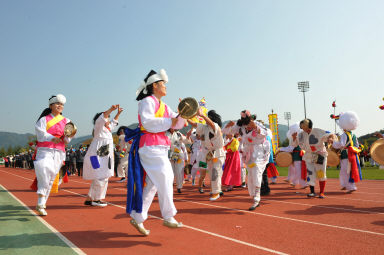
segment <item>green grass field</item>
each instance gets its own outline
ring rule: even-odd
[[[362,168],[362,175],[363,179],[372,180],[384,180],[384,169],[380,169],[376,166],[377,167],[368,167]],[[328,179],[329,178],[339,178],[339,171],[337,168],[333,167],[329,167],[326,174]],[[287,176],[288,171],[288,167],[277,167],[277,168],[279,172],[280,176]]]

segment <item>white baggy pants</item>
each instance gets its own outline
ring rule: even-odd
[[[47,148],[39,148],[36,155],[36,159],[34,162],[35,172],[37,179],[38,183],[38,187],[37,194],[43,195],[47,199],[49,195],[54,181],[65,159],[65,153],[59,150]]]
[[[254,200],[256,202],[260,202],[260,191],[262,180],[262,176],[265,169],[266,171],[266,165],[269,163],[267,162],[263,163],[254,163],[248,164],[247,168],[248,172],[248,190],[250,195]]]
[[[128,167],[128,163],[129,155],[125,155],[125,157],[120,159],[120,163],[118,165],[117,169],[117,173],[118,177],[126,177],[127,175]]]
[[[168,148],[164,146],[145,146],[139,149],[139,154],[141,163],[147,175],[146,178],[146,185],[143,190],[143,202],[142,213],[137,213],[134,209],[130,215],[138,223],[144,222],[148,217],[148,211],[155,195],[157,191],[161,213],[164,219],[168,219],[176,215],[177,211],[173,201],[173,182],[174,176],[171,164],[168,158]]]
[[[300,185],[300,187],[305,187],[307,185],[307,181],[302,179],[301,176],[302,161],[294,161],[292,165],[293,165],[293,172],[294,170],[293,178],[291,180],[294,185]]]
[[[351,167],[351,165],[348,159],[342,159],[340,163],[340,172],[339,177],[340,185],[341,187],[345,187],[348,190],[357,190],[356,184],[354,183],[349,182]]]
[[[96,201],[105,199],[108,185],[108,179],[110,178],[106,178],[104,179],[98,179],[92,180],[92,181],[88,195],[93,201]]]
[[[179,158],[181,159],[174,161],[176,160],[171,160],[171,164],[174,175],[175,176],[177,189],[181,189],[183,187],[184,175],[184,160],[183,158]],[[179,163],[177,162],[180,161]]]

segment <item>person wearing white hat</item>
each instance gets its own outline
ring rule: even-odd
[[[361,173],[360,164],[358,158],[356,154],[360,152],[359,143],[356,137],[352,132],[354,130],[358,127],[359,123],[359,119],[356,113],[351,111],[344,112],[346,113],[341,113],[336,121],[339,126],[344,132],[340,137],[340,141],[334,141],[332,145],[335,149],[341,149],[341,153],[340,170],[339,179],[342,190],[347,190],[348,193],[351,193],[357,190],[356,184],[361,178]]]
[[[136,100],[139,101],[138,106],[139,129],[140,135],[134,139],[129,156],[130,159],[128,175],[127,198],[127,211],[133,219],[130,222],[142,235],[149,235],[149,230],[145,229],[143,223],[148,217],[148,212],[156,193],[158,193],[161,214],[164,220],[162,225],[172,228],[177,228],[182,227],[181,223],[176,221],[174,217],[177,212],[173,200],[173,184],[174,176],[171,164],[168,158],[168,152],[170,148],[170,142],[165,132],[171,128],[176,129],[182,128],[186,121],[182,118],[161,100],[167,93],[166,84],[169,78],[163,69],[158,73],[151,70],[142,83],[136,93]],[[136,154],[132,153],[136,148],[139,156],[140,164],[145,171],[146,175],[144,189],[140,190],[141,184],[138,183],[139,180],[131,180],[130,172],[138,170],[131,169],[131,162],[135,161]],[[126,130],[126,140],[129,139],[128,135]],[[133,186],[133,181],[137,182]]]
[[[306,175],[306,170],[305,161],[302,161],[302,156],[304,155],[304,151],[300,148],[298,139],[297,138],[298,134],[303,131],[300,128],[299,123],[295,123],[289,126],[289,130],[287,133],[287,137],[289,141],[289,147],[283,147],[278,150],[288,152],[292,153],[292,163],[289,167],[291,174],[291,182],[294,187],[299,186],[302,188],[307,188]]]
[[[64,135],[64,126],[71,121],[67,118],[63,117],[62,112],[67,99],[61,94],[59,94],[51,97],[48,102],[50,108],[47,108],[42,112],[35,125],[35,129],[37,140],[37,149],[34,164],[37,183],[37,188],[38,200],[36,208],[37,211],[40,216],[47,216],[46,205],[52,186],[65,158],[65,146],[72,139]]]

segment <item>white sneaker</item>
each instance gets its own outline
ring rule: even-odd
[[[98,200],[99,201],[92,201],[92,206],[106,207],[107,206],[107,202]]]
[[[38,213],[38,215],[43,216],[47,216],[47,212],[46,211],[44,208],[45,208],[45,205],[38,205],[37,204],[36,209]]]

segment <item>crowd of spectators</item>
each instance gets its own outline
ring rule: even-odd
[[[66,155],[64,167],[68,174],[69,175],[75,175],[82,176],[83,165],[84,157],[87,151],[88,147],[80,145],[78,148],[70,147],[66,149]],[[14,155],[8,155],[3,157],[5,167],[13,168],[34,169],[33,160],[34,150],[29,150],[25,152]],[[116,171],[120,156],[120,152],[115,149],[115,171]]]

